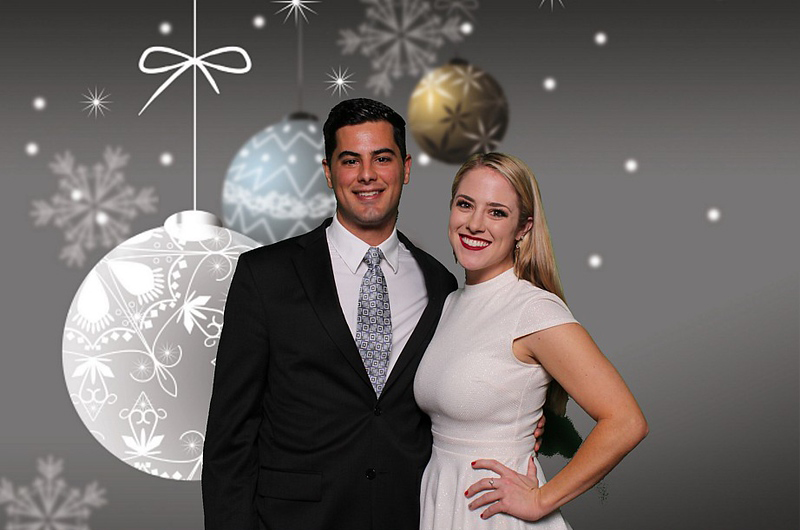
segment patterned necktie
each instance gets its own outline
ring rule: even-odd
[[[382,251],[376,247],[370,247],[362,260],[367,264],[368,269],[362,280],[357,307],[357,316],[355,340],[368,375],[377,396],[381,395],[386,379],[387,370],[392,343],[392,331],[390,307],[387,287],[384,275],[380,266],[380,262],[383,257]]]

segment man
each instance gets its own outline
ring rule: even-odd
[[[389,107],[370,99],[343,101],[333,108],[324,126],[326,158],[323,162],[326,179],[338,199],[335,217],[309,233],[241,255],[231,284],[219,348],[204,451],[203,494],[206,530],[415,530],[418,525],[419,482],[431,450],[430,420],[415,406],[412,382],[421,357],[434,332],[447,294],[456,288],[456,279],[440,264],[395,229],[402,189],[409,180],[412,159],[405,151],[405,121]]]

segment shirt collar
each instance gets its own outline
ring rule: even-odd
[[[328,240],[336,250],[350,271],[355,274],[370,246],[349,231],[340,223],[336,214],[334,214],[332,222],[327,230]],[[399,265],[399,241],[396,226],[389,237],[377,246],[383,253],[384,259],[389,265],[393,273],[397,273]]]

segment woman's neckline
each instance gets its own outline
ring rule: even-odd
[[[463,295],[468,297],[479,296],[482,294],[493,292],[518,280],[513,267],[512,267],[490,279],[476,284],[465,284],[463,290]]]

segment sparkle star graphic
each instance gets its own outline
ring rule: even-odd
[[[320,3],[320,0],[273,0],[273,3],[287,4],[275,13],[279,14],[284,11],[287,11],[284,23],[293,13],[294,15],[295,24],[298,24],[300,15],[308,23],[308,19],[306,15],[306,11],[315,14],[317,13],[306,4],[316,3]]]
[[[331,68],[331,73],[327,74],[329,78],[327,89],[331,89],[331,95],[338,93],[340,98],[343,91],[346,96],[348,94],[348,90],[353,88],[352,85],[356,82],[350,80],[353,74],[349,73],[349,69],[346,68],[343,73],[340,66],[337,71]]]
[[[88,116],[94,115],[95,119],[99,114],[104,116],[105,112],[109,110],[108,104],[113,103],[107,99],[110,95],[105,93],[105,89],[101,89],[100,91],[95,87],[94,91],[87,89],[88,94],[83,94],[84,100],[81,102],[86,104],[83,110],[88,112]]]

